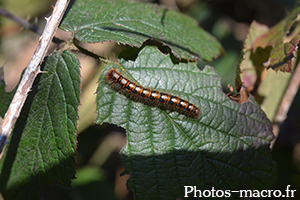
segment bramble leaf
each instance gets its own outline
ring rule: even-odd
[[[75,135],[77,127],[77,111],[79,102],[80,86],[80,76],[79,63],[75,55],[65,51],[63,52],[56,52],[47,59],[45,66],[44,71],[36,81],[30,92],[15,126],[14,130],[9,143],[4,152],[4,156],[1,160],[0,165],[1,172],[0,179],[0,188],[2,196],[6,199],[40,199],[40,195],[48,184],[58,184],[70,186],[71,180],[74,176],[75,170],[75,160],[74,156],[76,145],[76,140]]]
[[[208,66],[201,72],[194,63],[182,63],[174,64],[168,55],[163,55],[154,47],[145,47],[140,52],[136,60],[120,59],[118,64],[108,64],[99,79],[99,85],[97,91],[97,123],[101,124],[105,122],[116,124],[126,129],[128,137],[128,143],[122,151],[122,160],[125,165],[125,169],[123,173],[132,175],[126,185],[134,192],[136,199],[175,199],[184,197],[184,186],[194,186],[202,190],[214,188],[220,190],[235,190],[244,188],[259,189],[265,189],[271,186],[276,179],[276,172],[269,149],[270,142],[274,137],[271,124],[252,96],[245,103],[239,104],[229,99],[221,90],[220,79],[212,68]],[[174,111],[165,110],[151,106],[146,102],[135,101],[118,92],[105,82],[105,73],[111,69],[115,69],[130,80],[145,87],[178,96],[189,101],[199,107],[201,111],[199,118],[193,119]]]
[[[120,1],[100,0],[77,0],[60,27],[64,30],[74,32],[75,38],[83,42],[96,43],[107,41],[114,41],[132,46],[140,47],[146,40],[151,39],[159,41],[169,46],[176,57],[194,60],[201,57],[205,60],[210,61],[214,58],[219,56],[223,51],[220,43],[212,36],[198,26],[197,21],[178,12],[152,4]]]

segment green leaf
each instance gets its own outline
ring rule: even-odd
[[[45,71],[36,82],[28,96],[9,143],[5,150],[5,154],[1,161],[0,189],[4,199],[40,199],[40,196],[47,184],[58,184],[70,186],[72,177],[74,179],[75,167],[75,161],[74,156],[76,145],[76,140],[75,135],[77,127],[77,111],[79,102],[80,86],[80,76],[79,63],[76,57],[68,51],[56,52],[47,58],[44,70]]]
[[[275,117],[283,97],[285,95],[286,89],[291,79],[292,75],[293,74],[287,73],[278,73],[274,71],[269,71],[259,86],[259,87],[257,92],[261,98],[263,98],[263,100],[261,104],[261,108],[263,109],[267,116],[271,121],[273,121]]]
[[[135,194],[136,199],[176,199],[184,196],[184,186],[195,186],[200,190],[211,189],[236,190],[244,188],[259,189],[266,189],[274,183],[276,176],[275,166],[272,161],[269,147],[270,141],[274,138],[271,124],[251,95],[247,103],[239,104],[231,100],[221,91],[220,80],[213,68],[206,66],[204,70],[200,72],[195,63],[184,63],[174,64],[168,55],[163,55],[154,47],[146,47],[140,51],[135,61],[125,59],[121,59],[119,64],[108,64],[99,79],[99,85],[97,91],[97,117],[96,122],[100,124],[106,122],[116,124],[126,129],[128,136],[128,143],[122,151],[122,160],[125,165],[124,174],[127,173],[131,175],[127,185]],[[198,106],[201,110],[200,118],[194,119],[190,118],[175,111],[165,110],[140,102],[132,100],[114,89],[105,82],[105,74],[111,69],[115,69],[130,80],[145,87],[179,96]]]
[[[152,39],[157,40],[170,47],[174,55],[179,58],[192,59],[203,58],[204,60],[211,61],[213,57],[219,56],[223,51],[219,42],[212,36],[202,29],[198,27],[196,20],[172,10],[152,4],[119,1],[97,0],[78,0],[72,8],[63,22],[60,28],[74,33],[76,38],[82,42],[97,43],[107,41],[113,41],[139,47],[148,39]]]
[[[0,117],[4,118],[4,116],[9,106],[11,101],[12,101],[14,94],[16,90],[16,89],[10,92],[6,92],[5,90],[6,84],[4,80],[4,74],[3,67],[0,67]]]

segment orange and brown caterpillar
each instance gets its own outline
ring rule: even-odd
[[[185,100],[173,95],[169,95],[169,94],[156,91],[145,88],[130,81],[114,69],[111,69],[106,76],[106,82],[110,84],[115,89],[129,98],[131,98],[134,100],[142,102],[148,105],[158,107],[164,109],[173,110],[193,118],[197,118],[200,113],[200,109],[193,104]]]

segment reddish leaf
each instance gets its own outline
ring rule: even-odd
[[[294,24],[297,18],[297,16],[300,10],[300,2],[298,2],[291,13],[284,19],[272,28],[267,32],[259,36],[256,40],[253,46],[253,52],[255,52],[258,47],[265,48],[270,45],[272,48],[269,61],[263,65],[266,67],[276,70],[280,70],[284,72],[291,72],[292,67],[293,67],[291,59],[293,58],[293,51],[296,50],[296,46],[299,42],[299,37],[295,36],[296,37],[286,37],[286,35]],[[292,35],[297,35],[298,33],[293,32]],[[299,31],[297,27],[293,30]],[[288,39],[288,41],[285,40]],[[298,26],[300,25],[295,25]]]

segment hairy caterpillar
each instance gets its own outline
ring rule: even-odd
[[[106,76],[106,82],[119,92],[127,97],[140,102],[144,103],[144,104],[169,110],[176,111],[189,117],[196,118],[200,115],[200,110],[198,107],[191,103],[174,95],[169,94],[148,89],[134,83],[124,77],[118,72],[114,69],[111,69]]]

